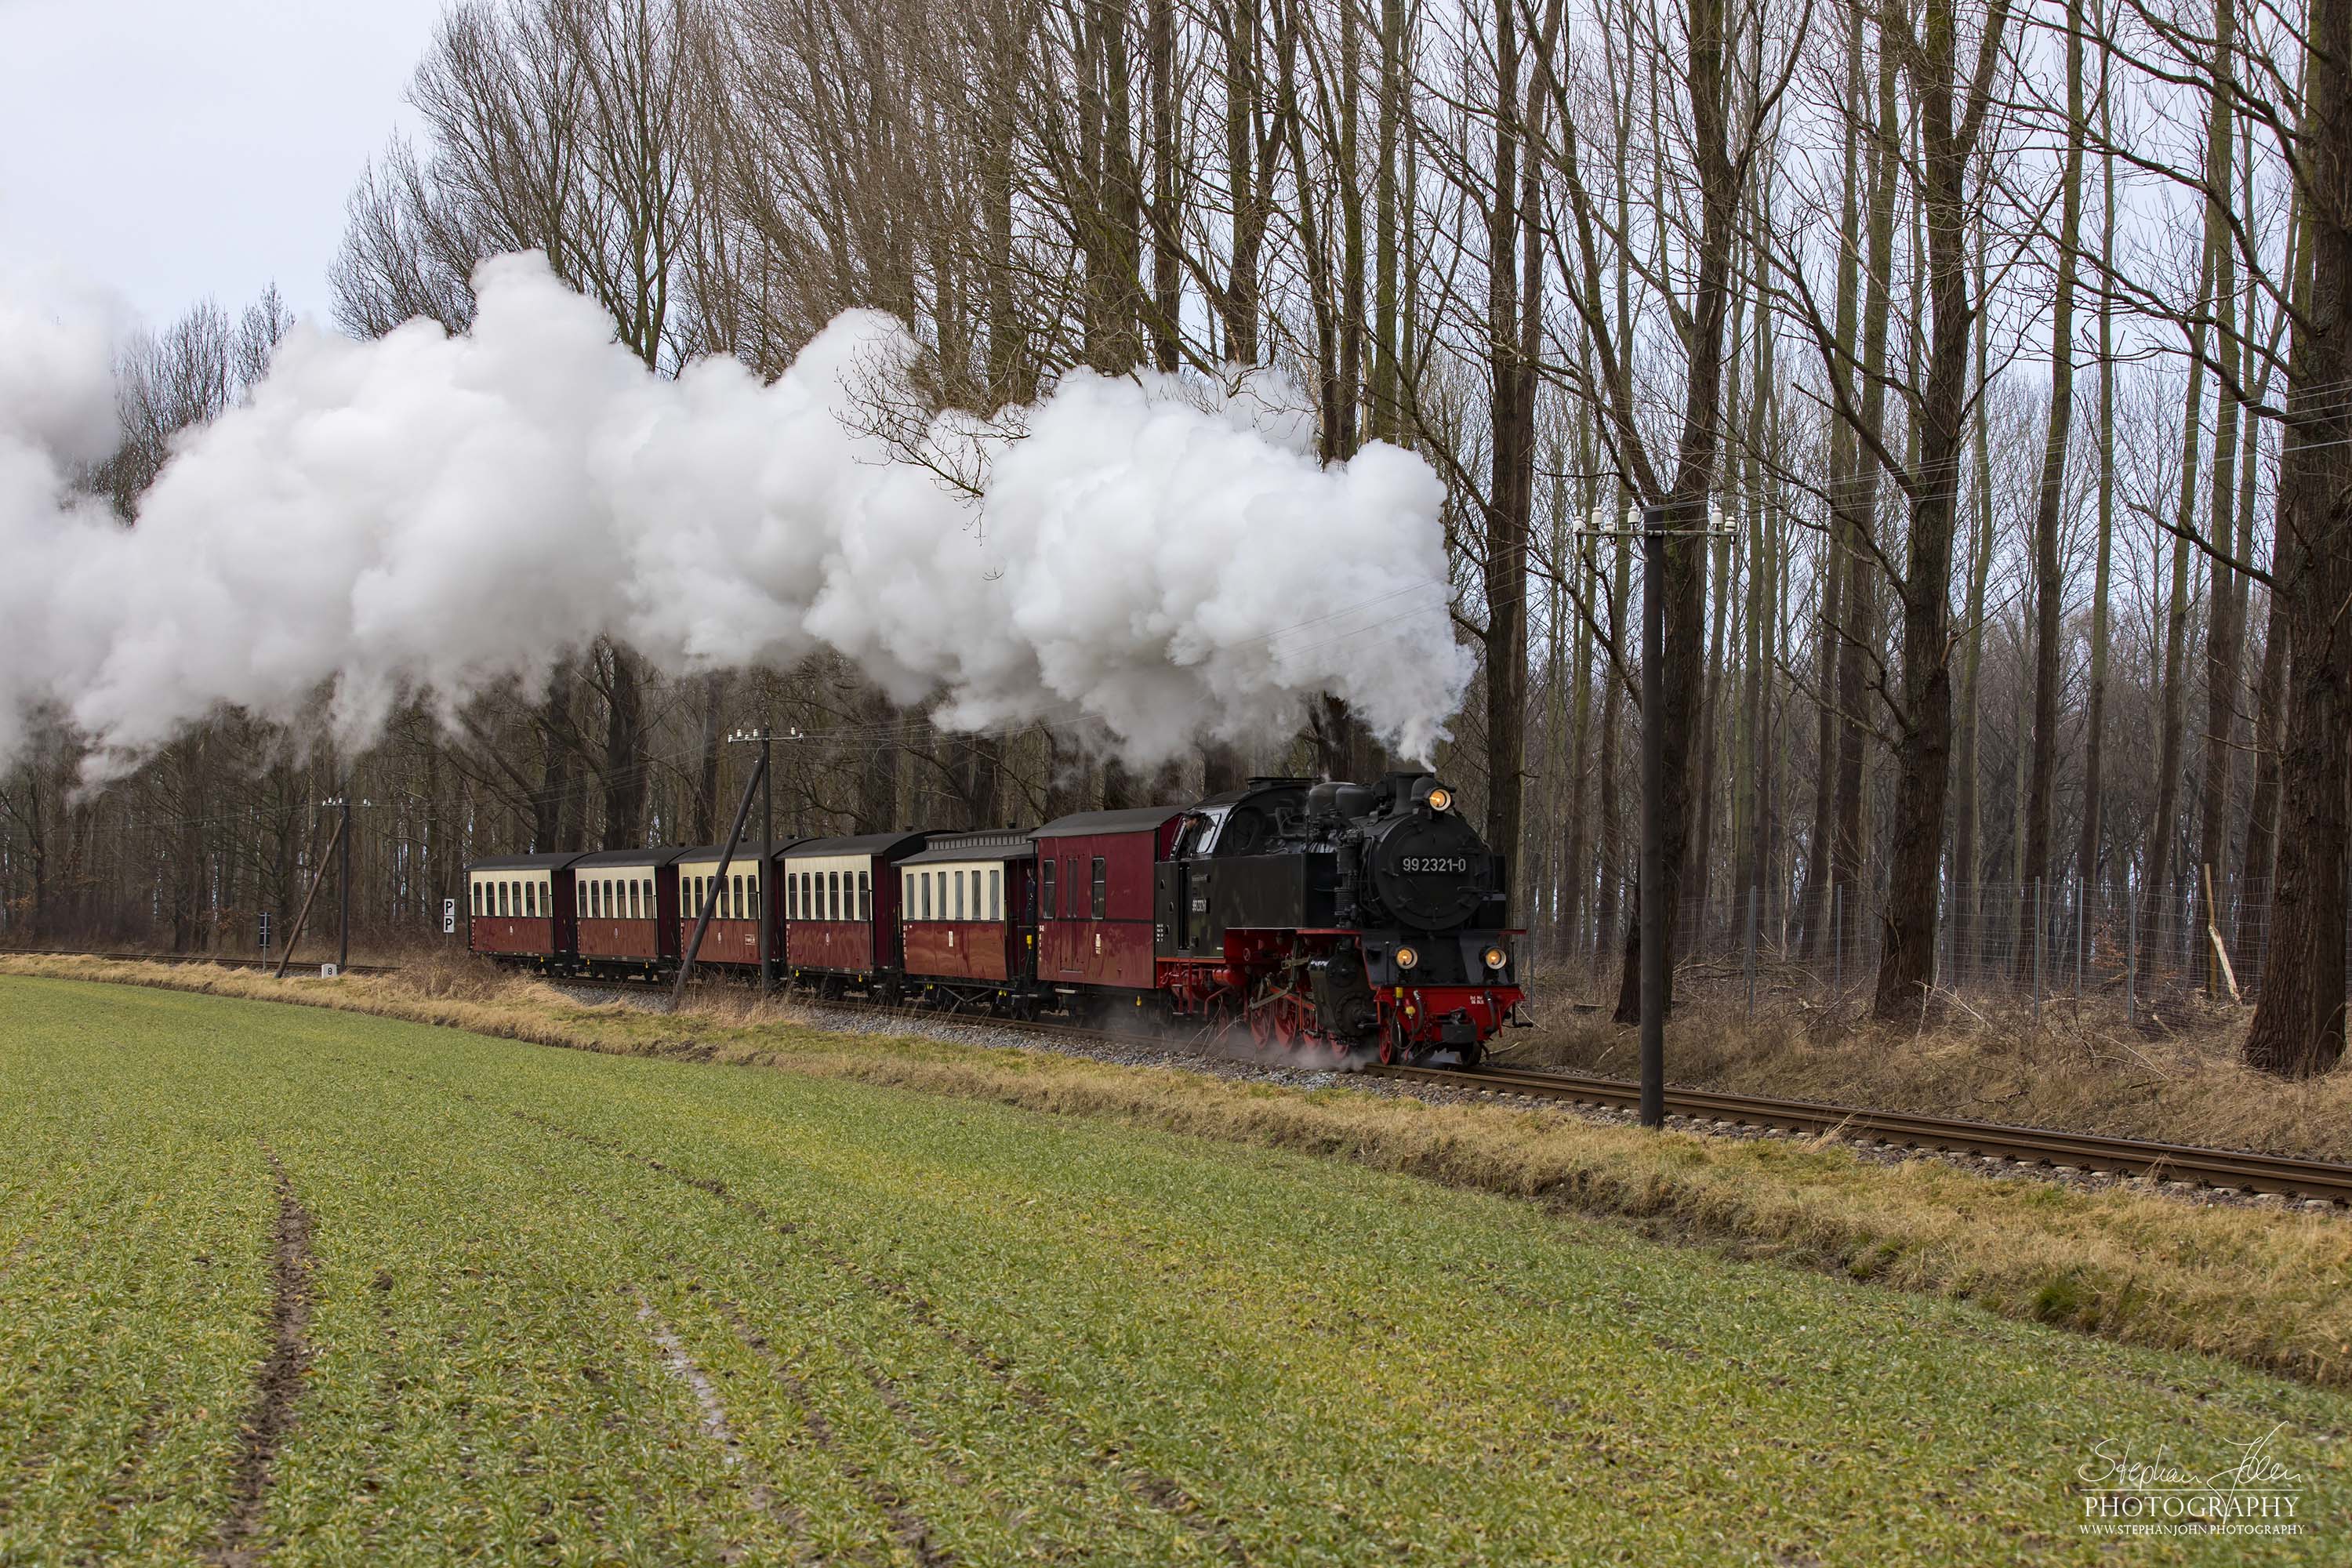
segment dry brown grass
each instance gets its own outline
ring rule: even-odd
[[[2301,1083],[2283,1081],[2242,1067],[2236,1057],[2250,1009],[2210,1006],[2196,993],[2176,992],[2146,1003],[2129,1021],[2119,994],[2048,1000],[2037,1022],[2029,997],[1940,992],[1916,1024],[1892,1026],[1869,1020],[1861,997],[1835,1008],[1802,976],[1761,974],[1753,1018],[1737,978],[1678,976],[1677,1008],[1665,1042],[1670,1081],[1709,1089],[2334,1159],[2352,1158],[2352,1068]],[[1612,1023],[1582,974],[1536,978],[1539,1030],[1507,1037],[1502,1061],[1631,1077],[1636,1032]]]
[[[749,1065],[935,1093],[981,1098],[1050,1114],[1090,1116],[1213,1139],[1355,1160],[1371,1166],[1631,1222],[1647,1233],[1919,1290],[1969,1299],[1993,1310],[2149,1346],[2210,1352],[2332,1386],[2352,1386],[2352,1226],[2330,1217],[2263,1208],[2204,1208],[2120,1188],[2095,1194],[2032,1181],[1987,1179],[1930,1159],[1885,1168],[1832,1144],[1663,1136],[1501,1107],[1433,1104],[1342,1089],[1310,1092],[1160,1068],[1124,1068],[1045,1053],[814,1030],[792,1013],[743,999],[676,1016],[580,1004],[546,986],[505,977],[468,961],[390,976],[278,982],[251,972],[24,956],[0,959],[0,973],[125,983],[318,1005],[580,1049]]]

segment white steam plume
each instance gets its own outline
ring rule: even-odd
[[[1325,468],[1250,397],[1212,398],[1173,378],[1072,375],[1021,417],[1017,440],[964,422],[935,426],[939,444],[987,454],[985,496],[975,503],[858,428],[859,388],[905,364],[914,349],[902,325],[868,311],[841,316],[772,384],[722,358],[661,380],[615,343],[598,309],[555,280],[536,255],[484,263],[473,330],[457,338],[423,321],[366,343],[298,329],[245,404],[184,437],[125,530],[99,504],[68,498],[66,475],[104,452],[112,434],[106,335],[81,312],[0,308],[0,762],[21,746],[32,710],[52,708],[93,745],[92,776],[121,770],[222,704],[292,721],[329,682],[337,732],[364,742],[403,701],[424,697],[446,709],[504,682],[538,687],[556,658],[604,635],[677,671],[790,662],[821,646],[836,648],[905,705],[930,700],[950,729],[1084,714],[1136,763],[1163,760],[1196,735],[1240,739],[1292,726],[1303,693],[1336,692],[1403,753],[1425,757],[1463,694],[1470,668],[1446,617],[1440,483],[1422,459],[1381,444]]]

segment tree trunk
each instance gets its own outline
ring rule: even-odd
[[[2287,709],[2280,762],[2282,808],[2270,963],[2242,1055],[2248,1065],[2285,1077],[2309,1077],[2333,1068],[2345,1047],[2347,733],[2352,733],[2352,644],[2339,619],[2352,588],[2352,411],[2341,390],[2352,382],[2352,335],[2345,327],[2352,266],[2352,0],[2313,0],[2306,12],[2309,50],[2299,149],[2306,187],[2300,203],[2309,245],[2308,295],[2291,329],[2289,389],[2276,516],[2273,621],[2284,616],[2288,634]]]
[[[1957,32],[1953,0],[1927,0],[1911,61],[1920,122],[1922,190],[1931,327],[1926,384],[1916,414],[1918,453],[1903,591],[1902,696],[1886,917],[1874,1008],[1888,1021],[1916,1016],[1934,973],[1938,885],[1950,763],[1949,584],[1958,459],[1965,438],[1969,356],[1974,308],[1968,287],[1969,226],[1973,214],[1966,179],[1994,84],[1981,79],[1955,105]],[[1985,19],[1984,58],[1996,61],[2006,8],[1997,6]]]
[[[2114,409],[2113,306],[2109,289],[2101,287],[2098,309],[2099,357],[2098,533],[2092,609],[2089,680],[2085,704],[2084,802],[2078,855],[2078,886],[2086,918],[2099,881],[2104,793],[2105,734],[2109,662],[2114,487]],[[2113,275],[2116,213],[2110,96],[2104,52],[2099,99],[2103,215],[2100,276],[2104,279]]]
[[[2272,901],[2276,867],[2280,784],[2279,753],[2284,720],[2283,710],[2286,668],[2285,630],[2278,616],[2276,595],[2270,595],[2268,623],[2257,689],[2254,780],[2240,886],[2242,901],[2234,947],[2242,986],[2259,987],[2266,964],[2268,925],[2261,916]]]
[[[2066,46],[2068,140],[2063,176],[2062,216],[2052,334],[2052,389],[2034,527],[2035,632],[2032,756],[2026,825],[2025,866],[2032,879],[2049,879],[2053,869],[2052,847],[2058,752],[2059,699],[2063,673],[2062,614],[2064,587],[2059,552],[2060,518],[2074,408],[2074,310],[2080,229],[2082,169],[2084,140],[2081,0],[2068,0]],[[2036,953],[2023,931],[2015,953],[2015,973],[2021,982],[2029,979]]]
[[[1858,439],[1853,473],[1834,500],[1845,509],[1841,529],[1850,542],[1843,604],[1845,625],[1839,666],[1838,701],[1843,717],[1837,755],[1837,825],[1832,842],[1832,884],[1843,913],[1832,939],[1843,945],[1860,931],[1862,874],[1866,851],[1864,817],[1867,725],[1880,705],[1872,701],[1870,676],[1884,638],[1879,619],[1880,560],[1875,546],[1883,461],[1873,440]],[[1879,39],[1876,119],[1870,163],[1872,180],[1862,337],[1860,413],[1864,432],[1883,434],[1896,195],[1902,164],[1895,42],[1884,36]]]
[[[1525,752],[1527,542],[1530,524],[1534,456],[1531,367],[1525,364],[1521,338],[1521,190],[1520,47],[1515,9],[1507,5],[1496,10],[1494,181],[1487,237],[1489,371],[1492,436],[1484,575],[1487,623],[1484,641],[1487,784],[1486,840],[1516,869],[1520,859]]]
[[[1691,765],[1701,681],[1707,553],[1704,537],[1719,452],[1722,386],[1738,190],[1729,150],[1725,96],[1726,0],[1692,0],[1687,10],[1686,78],[1691,121],[1690,145],[1702,215],[1692,292],[1687,367],[1675,474],[1664,498],[1673,527],[1685,531],[1665,542],[1660,713],[1643,712],[1643,723],[1661,725],[1665,782],[1659,809],[1664,838],[1661,888],[1670,899],[1679,883],[1692,821]],[[1626,1024],[1641,1019],[1639,923],[1628,932],[1616,1017]],[[1669,961],[1676,948],[1674,910],[1664,911]],[[1672,1013],[1672,962],[1668,962],[1665,1006]]]
[[[2216,554],[2211,561],[2211,595],[2206,642],[2207,713],[2202,746],[2198,861],[2210,871],[2211,884],[2196,880],[2205,924],[2220,930],[2220,913],[2207,900],[2224,897],[2230,865],[2229,826],[2238,709],[2242,585],[2236,573]],[[2215,271],[2216,358],[2237,375],[2235,252],[2229,214],[2231,139],[2229,84],[2235,40],[2232,0],[2217,0],[2213,71],[2223,89],[2213,92],[2207,159],[2208,182],[2207,226]],[[2240,405],[2226,379],[2216,376],[2217,410],[2208,523],[2217,551],[2231,548]]]
[[[649,768],[642,689],[635,655],[614,644],[609,647],[610,673],[608,686],[604,773],[604,818],[602,847],[608,850],[639,847],[643,844]]]
[[[1965,617],[1965,638],[1960,691],[1952,871],[1955,970],[1963,977],[1978,960],[1983,909],[1981,826],[1980,690],[1987,594],[1994,541],[1988,409],[1983,395],[1988,376],[1988,326],[1981,312],[1975,326],[1976,380],[1979,394],[1973,421],[1975,453],[1975,521]],[[1985,248],[1979,240],[1975,266],[1980,298],[1984,293],[1986,274]]]
[[[2190,594],[2189,534],[2194,531],[2205,363],[2205,334],[2201,319],[2190,327],[2190,353],[2177,519],[2175,523],[2163,657],[2158,801],[2150,829],[2143,906],[2155,900],[2155,909],[2146,909],[2139,921],[2144,945],[2161,930],[2156,912],[2168,900],[2175,823],[2179,814],[2186,701],[2183,680]],[[2201,307],[2211,300],[2214,253],[2209,242],[2203,259],[2199,293]],[[2140,976],[2144,988],[2150,979],[2151,965],[2141,964]]]

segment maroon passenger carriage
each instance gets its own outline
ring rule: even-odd
[[[772,953],[779,966],[784,962],[785,943],[782,884],[774,874],[762,875],[760,847],[755,844],[739,844],[729,853],[722,845],[681,850],[673,868],[678,881],[677,952],[684,953],[707,899],[711,903],[711,918],[697,956],[697,965],[757,971],[761,961],[759,943],[761,905],[764,898],[769,907]],[[790,838],[776,846],[776,860],[803,840]]]
[[[1048,823],[1033,833],[1037,862],[1037,983],[1077,1011],[1141,1007],[1159,986],[1154,906],[1156,868],[1172,848],[1183,808],[1165,806],[1080,813]]]
[[[577,858],[570,868],[573,879],[578,969],[585,974],[618,978],[642,978],[657,974],[676,964],[679,952],[677,931],[677,889],[675,864],[683,851],[675,847],[597,852]]]
[[[903,966],[909,994],[929,1004],[955,1007],[988,1007],[1026,1014],[1034,1011],[1034,847],[1028,833],[1008,829],[932,836],[924,850],[898,862]]]
[[[898,862],[925,847],[926,833],[898,832],[802,840],[779,855],[786,929],[785,955],[793,982],[812,984],[824,995],[851,988],[894,995],[901,981]]]
[[[568,968],[574,945],[572,867],[581,857],[569,853],[524,855],[477,861],[467,868],[468,949],[498,962],[550,973]]]

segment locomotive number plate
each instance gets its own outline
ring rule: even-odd
[[[1405,857],[1401,863],[1404,874],[1466,874],[1470,868],[1467,857]]]

